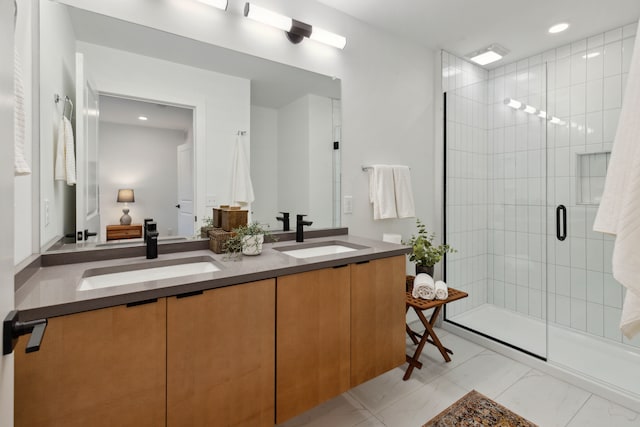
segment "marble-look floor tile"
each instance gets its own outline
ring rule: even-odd
[[[371,418],[372,414],[367,410],[356,400],[347,393],[343,394],[320,405],[279,425],[281,427],[296,427],[300,426],[311,427],[323,427],[330,426],[353,427]]]
[[[588,392],[533,369],[498,396],[495,400],[516,413],[541,426],[548,427],[564,427],[583,405],[590,396]]]
[[[531,368],[506,357],[489,350],[485,350],[445,374],[445,377],[469,391],[473,389],[493,399],[525,375]]]
[[[426,344],[419,360],[424,364],[420,371],[431,370],[435,370],[438,374],[442,374],[458,366],[485,350],[485,348],[453,334],[441,335],[436,332],[444,347],[448,348],[454,353],[450,356],[451,362],[446,362],[435,345]],[[413,354],[416,348],[414,344],[407,348],[407,354]],[[418,371],[417,368],[414,372]]]
[[[386,426],[401,427],[414,427],[422,425],[467,393],[465,389],[442,377],[407,395],[374,415]]]
[[[640,427],[640,414],[632,411],[595,395],[592,395],[567,426],[568,427],[600,427],[604,426],[619,427]]]
[[[376,417],[372,416],[366,420],[361,423],[358,424],[354,427],[386,427],[381,421],[376,418]]]
[[[406,395],[422,387],[426,384],[436,379],[440,375],[429,369],[414,370],[410,379],[406,381],[402,380],[408,366],[406,363],[403,367],[394,369],[383,374],[360,385],[349,391],[351,395],[365,406],[370,411],[375,413],[392,403],[402,398]]]

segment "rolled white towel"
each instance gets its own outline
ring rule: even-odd
[[[435,286],[433,278],[429,275],[424,273],[419,273],[414,279],[414,284],[412,294],[413,298],[420,298],[424,299],[431,300],[435,298]]]
[[[441,300],[446,300],[448,297],[448,287],[445,282],[439,280],[439,281],[435,282],[435,295],[436,299]]]

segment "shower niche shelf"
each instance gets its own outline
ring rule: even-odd
[[[577,204],[588,205],[599,205],[603,193],[606,174],[610,157],[610,151],[602,151],[604,152],[577,153],[578,158],[576,163],[577,167]]]

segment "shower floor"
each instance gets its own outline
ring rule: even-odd
[[[630,395],[635,398],[640,398],[640,351],[632,347],[607,341],[573,330],[552,324],[548,324],[548,352],[547,348],[546,325],[544,321],[489,304],[485,304],[474,309],[447,319],[542,357],[547,357],[548,362],[605,384]]]

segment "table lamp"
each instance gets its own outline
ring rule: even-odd
[[[133,189],[118,189],[117,203],[125,203],[125,208],[123,208],[123,214],[120,220],[120,225],[130,225],[132,221],[131,217],[129,216],[129,212],[128,203],[132,203],[135,202],[134,191]]]

